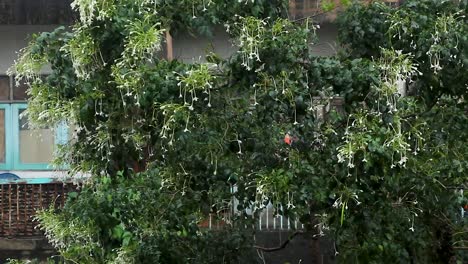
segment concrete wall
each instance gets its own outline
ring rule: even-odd
[[[204,56],[209,52],[214,52],[223,58],[227,58],[235,52],[236,50],[228,35],[223,27],[218,27],[213,32],[213,37],[206,37],[194,36],[188,33],[180,33],[174,36],[173,37],[174,58],[188,63],[195,62],[205,62]]]
[[[174,47],[174,58],[187,62],[195,62],[204,61],[204,57],[207,51],[213,51],[225,58],[229,57],[236,50],[224,29],[220,27],[214,30],[213,37],[196,37],[189,34],[183,34],[175,35],[173,43]],[[17,53],[21,48],[25,47],[32,34],[47,31],[51,31],[58,26],[54,25],[0,25],[0,75],[5,74],[7,70],[14,62],[17,57]],[[333,55],[337,50],[336,42],[337,30],[335,25],[323,23],[317,31],[319,41],[311,46],[313,54],[321,56],[326,56]],[[48,73],[46,68],[44,73]]]
[[[23,25],[30,24],[28,25],[49,24],[67,24],[71,22],[74,16],[74,14],[70,7],[72,0],[0,0],[0,24]]]
[[[325,239],[314,239],[310,233],[306,233],[295,236],[283,249],[271,252],[265,252],[259,251],[255,252],[256,256],[256,263],[261,264],[283,264],[287,263],[294,264],[332,264],[336,263],[335,254],[333,248],[333,244],[329,241]],[[277,248],[285,242],[292,233],[293,232],[279,231],[261,231],[256,236],[256,244],[265,248]]]
[[[196,37],[189,34],[182,34],[174,36],[173,44],[174,52],[174,58],[187,62],[204,62],[204,55],[209,51],[213,51],[222,57],[227,58],[235,52],[236,50],[228,35],[221,26],[214,31],[213,37]],[[319,56],[330,56],[336,54],[338,49],[337,40],[338,31],[335,24],[327,23],[322,23],[317,31],[318,41],[312,44],[311,47],[312,54]]]
[[[10,25],[6,26],[4,25],[0,25],[0,75],[4,75],[9,67],[12,65],[17,57],[17,52],[22,48],[26,46],[31,35],[35,33],[47,31],[51,31],[58,26],[52,25],[15,25],[17,26]]]
[[[294,264],[332,264],[336,263],[335,256],[333,250],[333,246],[330,241],[322,239],[316,240],[311,238],[309,234],[303,234],[295,237],[287,246],[280,250],[272,252],[266,253],[259,251],[252,250],[251,255],[249,258],[249,263],[254,264],[283,264],[287,263]],[[55,254],[54,250],[47,242],[44,238],[16,239],[8,239],[0,238],[0,263],[4,263],[8,258],[27,259],[44,259]],[[291,233],[279,231],[269,231],[256,233],[256,244],[265,248],[275,248],[282,244],[288,237]]]
[[[21,178],[36,178],[34,179],[45,178],[63,179],[65,180],[69,178],[69,176],[66,171],[59,171],[53,170],[51,169],[50,171],[46,171],[22,170],[21,171],[17,170],[12,170],[8,171],[4,170],[0,170],[0,174],[3,173],[11,173],[16,175]],[[77,178],[79,178],[86,177],[90,175],[86,175],[82,174],[77,176]]]
[[[6,263],[7,259],[11,258],[12,259],[46,259],[46,258],[56,254],[54,249],[47,241],[43,236],[38,238],[20,239],[12,239],[0,238],[0,263]]]

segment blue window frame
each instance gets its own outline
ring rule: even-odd
[[[0,105],[0,131],[3,129],[3,133],[0,133],[0,170],[52,170],[49,163],[54,153],[57,144],[63,144],[67,142],[68,138],[67,127],[65,123],[61,124],[53,130],[43,129],[41,131],[29,129],[26,115],[25,117],[20,114],[27,108],[27,104],[23,103],[4,103]],[[3,127],[1,125],[2,118],[3,120]],[[41,138],[37,137],[41,134]]]
[[[1,137],[1,141],[0,145],[3,145],[0,150],[2,154],[0,158],[0,170],[7,170],[11,168],[12,162],[12,155],[9,155],[10,151],[9,150],[12,146],[12,133],[8,131],[11,123],[11,104],[0,104],[0,113],[3,124],[1,124],[0,130],[2,130]]]

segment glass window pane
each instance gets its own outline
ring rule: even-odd
[[[19,85],[15,85],[15,86],[13,90],[13,100],[27,100],[28,96],[27,93],[28,85],[23,81],[21,81]]]
[[[50,129],[45,128],[43,129],[31,129],[28,125],[27,116],[21,115],[24,111],[24,109],[19,111],[20,112],[19,129],[19,149],[20,163],[24,164],[33,163],[50,163],[53,157],[54,149],[54,143],[55,139],[54,132]]]
[[[10,80],[9,76],[0,76],[0,100],[9,100],[10,88]]]
[[[5,163],[5,150],[6,152],[5,145],[5,109],[0,109],[0,163]]]
[[[78,126],[74,124],[70,124],[69,126],[68,124],[68,129],[67,134],[68,132],[68,138],[67,136],[68,141],[74,143],[77,139],[77,131]]]

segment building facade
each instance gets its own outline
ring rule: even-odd
[[[0,262],[3,256],[11,257],[22,242],[9,249],[13,245],[11,240],[1,240],[5,237],[35,236],[39,234],[30,219],[35,209],[45,207],[52,201],[56,202],[59,196],[59,204],[63,205],[67,191],[72,186],[53,183],[49,181],[66,175],[66,170],[55,170],[50,164],[58,145],[65,143],[71,138],[71,132],[65,124],[55,128],[33,129],[28,125],[28,118],[23,113],[27,107],[27,86],[23,83],[15,83],[14,76],[8,76],[7,72],[18,56],[17,52],[27,44],[33,34],[52,30],[61,25],[69,25],[76,19],[70,7],[71,0],[0,0],[0,202],[2,207],[0,211]],[[318,56],[330,56],[335,54],[339,48],[337,41],[337,28],[334,22],[338,8],[330,12],[323,12],[319,0],[290,0],[289,18],[294,21],[310,17],[321,25],[317,32],[319,42],[310,44],[312,53]],[[183,33],[173,36],[172,49],[174,59],[190,62],[203,62],[206,50],[212,50],[226,59],[236,51],[224,28],[220,26],[214,30],[213,37],[204,37]],[[299,222],[274,215],[271,210],[266,210],[259,220],[259,230],[280,230],[285,233],[278,239],[277,233],[267,233],[262,242],[274,246],[288,236],[287,231],[293,227],[300,229]],[[296,258],[320,258],[324,264],[324,257],[333,260],[333,252],[322,253],[327,250],[320,249],[321,244],[299,239],[299,251],[294,254]],[[23,184],[11,184],[11,179],[17,177],[23,180]],[[52,70],[46,68],[40,74],[47,75]],[[387,0],[393,5],[397,4],[397,0]],[[11,251],[1,255],[5,248]],[[211,216],[207,225],[211,228]],[[275,256],[277,260],[282,256]],[[33,251],[38,248],[29,248]]]
[[[26,115],[22,114],[27,107],[27,86],[23,83],[16,84],[13,76],[7,76],[7,71],[13,64],[18,55],[18,51],[26,45],[33,34],[54,29],[58,25],[71,23],[73,16],[70,7],[70,1],[46,0],[35,1],[31,0],[0,0],[0,7],[0,180],[17,176],[21,178],[56,178],[61,173],[53,169],[50,165],[57,145],[67,141],[68,134],[66,126],[46,129],[31,129]],[[44,69],[43,74],[47,74],[51,69]]]
[[[22,114],[27,107],[27,87],[24,83],[16,84],[13,76],[8,76],[7,71],[13,64],[18,55],[18,51],[26,46],[32,35],[46,31],[51,31],[58,26],[71,24],[75,17],[70,7],[71,0],[0,0],[0,175],[7,173],[16,175],[21,178],[56,178],[61,176],[65,173],[55,170],[49,165],[57,145],[67,141],[71,134],[65,126],[46,129],[31,129],[28,125],[28,117]],[[206,49],[212,49],[224,58],[229,57],[235,50],[228,35],[222,26],[214,30],[213,37],[198,37],[183,33],[173,36],[173,58],[188,62],[196,62],[203,61]],[[328,17],[320,18],[323,22],[318,32],[319,42],[312,45],[312,51],[318,55],[326,56],[333,55],[337,49],[336,39],[337,35],[336,27]],[[290,19],[300,19],[306,16],[315,16],[319,9],[318,0],[296,0],[291,2]],[[47,75],[51,69],[43,69],[42,74]]]

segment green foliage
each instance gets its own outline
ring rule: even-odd
[[[8,264],[39,264],[44,263],[51,264],[58,263],[51,259],[48,259],[46,262],[37,260],[38,259],[29,260],[25,260],[9,259],[7,263]]]
[[[82,17],[80,23],[67,32],[63,28],[37,36],[23,52],[15,68],[19,78],[26,77],[31,85],[29,115],[41,126],[65,121],[76,125],[76,137],[57,161],[68,163],[73,171],[89,172],[92,176],[79,195],[73,194],[63,211],[47,210],[38,215],[44,230],[66,260],[87,263],[217,263],[236,263],[251,244],[248,228],[266,205],[272,203],[277,213],[297,218],[318,235],[328,235],[335,239],[337,256],[342,263],[446,263],[454,256],[453,245],[463,246],[466,240],[466,221],[458,214],[462,196],[459,190],[466,183],[468,127],[466,96],[466,42],[467,32],[464,4],[450,1],[409,0],[399,9],[391,9],[379,3],[352,6],[343,14],[341,39],[349,54],[327,58],[313,57],[309,42],[315,38],[315,26],[309,19],[299,24],[280,18],[283,1],[272,4],[267,1],[238,1],[227,8],[225,1],[182,1],[176,6],[170,1],[121,1],[75,1]],[[225,24],[239,50],[226,61],[208,53],[208,63],[189,64],[161,59],[157,53],[166,30],[174,31],[183,28],[207,33],[213,24]],[[222,232],[202,230],[199,226],[208,213],[224,219],[228,228]],[[47,61],[54,72],[44,81],[35,72]],[[332,103],[336,94],[344,97],[346,114]],[[401,89],[402,81],[408,84],[408,97]],[[236,212],[228,219],[224,214],[235,206]]]
[[[284,0],[243,0],[227,2],[222,0],[165,0],[161,1],[153,0],[139,0],[131,2],[124,0],[104,0],[100,1],[80,0],[75,0],[71,6],[80,13],[80,19],[82,24],[89,25],[94,25],[107,21],[121,21],[130,18],[138,17],[145,13],[158,18],[163,22],[165,28],[170,29],[176,32],[189,30],[196,33],[212,35],[212,26],[222,24],[233,19],[235,15],[242,16],[251,16],[272,19],[286,15],[286,9],[288,2]]]
[[[420,76],[414,80],[413,88],[418,91],[420,98],[430,104],[435,103],[435,99],[444,94],[449,94],[455,96],[467,96],[466,83],[468,82],[466,73],[468,69],[466,46],[468,42],[467,32],[466,1],[447,1],[426,0],[422,1],[407,1],[398,9],[390,8],[380,3],[374,3],[369,6],[359,5],[354,5],[341,17],[340,26],[340,36],[341,42],[346,43],[352,56],[372,58],[380,56],[380,47],[400,50],[405,54],[412,54],[420,72]]]
[[[114,178],[107,177],[97,178],[78,194],[71,192],[69,201],[58,215],[53,207],[41,212],[37,216],[49,240],[60,252],[65,261],[70,260],[80,263],[219,263],[219,259],[225,258],[225,263],[238,263],[242,258],[242,252],[250,252],[251,245],[246,240],[249,231],[232,228],[218,231],[212,231],[200,228],[197,225],[203,217],[199,206],[204,203],[201,197],[178,188],[170,183],[164,181],[166,172],[151,169],[146,172],[134,175],[130,180],[120,173]]]

